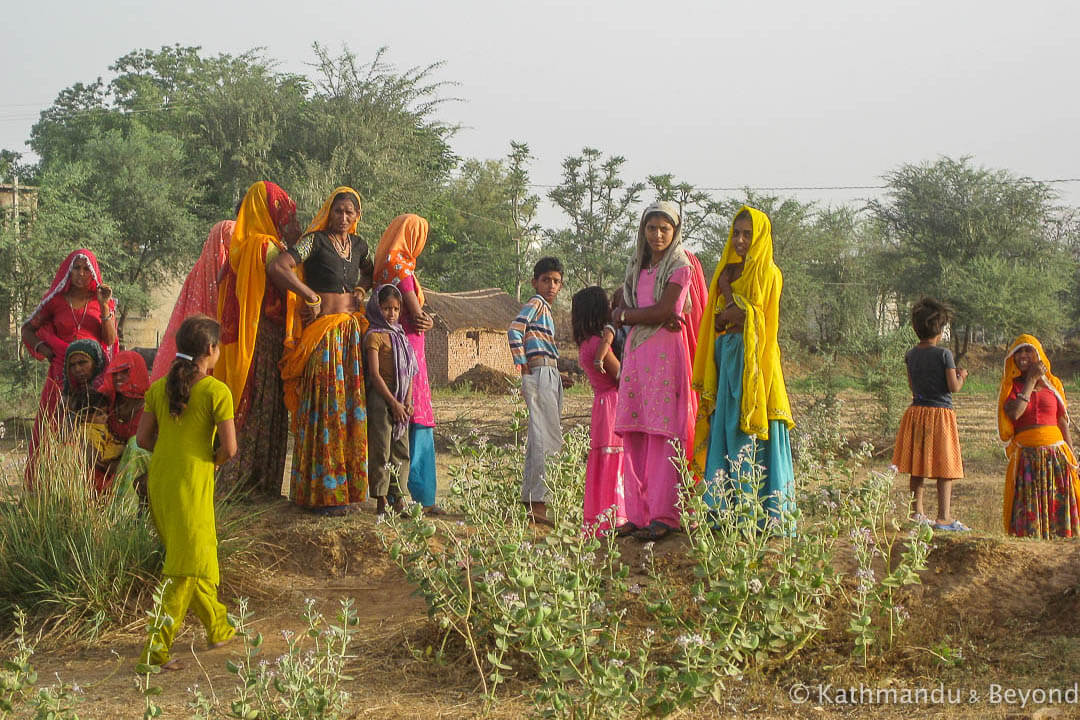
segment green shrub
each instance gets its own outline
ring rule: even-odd
[[[151,590],[162,559],[160,544],[147,516],[130,498],[116,498],[110,493],[96,494],[90,480],[91,472],[83,440],[73,430],[45,431],[38,448],[38,473],[33,489],[23,490],[22,463],[9,463],[4,469],[7,476],[0,506],[0,617],[10,617],[15,606],[24,607],[31,619],[50,625],[58,635],[72,634],[93,638],[108,624],[115,622],[138,605],[144,594]]]

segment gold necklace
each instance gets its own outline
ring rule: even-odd
[[[328,235],[336,251],[341,258],[346,261],[351,260],[352,248],[352,244],[349,240],[348,234],[344,243],[339,243],[337,239]]]

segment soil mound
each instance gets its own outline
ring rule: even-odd
[[[458,377],[450,386],[455,389],[469,389],[487,394],[506,395],[510,393],[511,388],[519,384],[510,375],[483,365],[478,364]]]

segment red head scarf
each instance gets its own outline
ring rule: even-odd
[[[55,296],[66,292],[70,289],[71,273],[75,261],[80,258],[84,259],[90,267],[92,277],[87,290],[95,292],[102,281],[101,271],[95,255],[90,249],[81,248],[71,252],[60,265],[48,290],[34,310],[28,317],[28,321],[36,315]],[[103,314],[110,312],[115,312],[116,302],[114,297],[108,302],[109,307],[103,310]],[[33,356],[40,359],[40,354],[24,340],[24,344]],[[110,354],[118,351],[118,343],[114,343],[113,347],[109,348]]]
[[[114,403],[118,394],[133,398],[142,398],[149,387],[150,383],[145,361],[139,353],[131,350],[126,350],[118,353],[105,370],[101,378],[98,389],[101,393],[109,399],[110,405]],[[128,377],[126,381],[117,384],[116,375],[122,371],[128,371]]]
[[[281,187],[270,181],[263,181],[265,189],[267,210],[275,227],[281,228],[289,224],[296,214],[296,204]]]

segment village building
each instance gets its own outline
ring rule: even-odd
[[[463,292],[443,293],[425,290],[426,301],[425,309],[433,315],[434,327],[426,333],[425,350],[430,384],[435,387],[448,385],[478,364],[515,377],[519,375],[510,353],[507,335],[508,326],[520,311],[523,304],[497,287]],[[569,313],[556,311],[556,325],[560,347],[564,346],[570,337]]]

